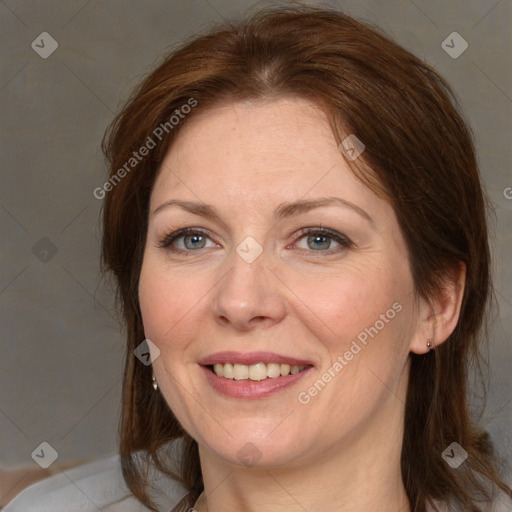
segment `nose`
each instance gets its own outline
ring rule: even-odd
[[[223,326],[240,331],[249,331],[258,327],[269,327],[281,321],[286,316],[286,305],[283,285],[268,266],[269,260],[264,250],[253,262],[247,261],[234,250],[228,263],[230,267],[218,287],[216,287],[211,306],[216,321]]]

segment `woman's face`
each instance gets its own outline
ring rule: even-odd
[[[160,391],[182,425],[207,453],[239,465],[288,466],[304,464],[370,440],[374,444],[400,438],[407,382],[408,356],[413,339],[418,336],[418,320],[406,247],[391,205],[378,197],[353,175],[336,143],[324,114],[305,100],[285,99],[262,102],[245,102],[219,108],[193,119],[181,132],[162,165],[151,196],[148,233],[140,279],[139,296],[146,337],[161,350],[153,365]],[[186,228],[191,232],[175,233]]]

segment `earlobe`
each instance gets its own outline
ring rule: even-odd
[[[419,310],[419,324],[414,337],[411,343],[411,352],[418,354],[425,354],[439,346],[446,341],[455,329],[459,319],[462,301],[464,294],[466,275],[466,264],[461,261],[458,265],[453,267],[451,271],[447,273],[443,284],[434,297],[428,301],[424,299],[420,299]]]

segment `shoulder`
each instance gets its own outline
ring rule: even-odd
[[[488,483],[489,495],[492,496],[491,500],[476,500],[474,503],[475,510],[482,512],[512,512],[512,496],[506,493],[493,484]],[[446,502],[434,501],[436,509],[429,508],[427,512],[454,512],[468,512],[459,505],[457,505],[451,500]],[[505,478],[506,485],[511,485],[510,477]]]
[[[5,512],[98,512],[145,512],[149,510],[138,502],[128,490],[123,480],[119,455],[113,455],[62,472],[31,485],[24,490],[2,509]],[[161,510],[167,511],[174,507],[186,493],[185,488],[177,482],[155,470],[153,474],[152,483],[156,489],[150,493]]]
[[[482,509],[483,512],[512,512],[512,497],[501,490],[494,486],[493,489],[493,498],[492,502],[487,507]],[[510,478],[507,483],[510,487]]]

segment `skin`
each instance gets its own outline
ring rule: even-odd
[[[393,209],[354,176],[339,149],[323,112],[305,100],[285,99],[238,103],[216,108],[193,119],[185,126],[163,162],[151,196],[147,239],[140,279],[139,296],[146,336],[162,351],[153,364],[159,388],[178,420],[198,443],[206,496],[197,503],[197,511],[316,511],[406,512],[410,509],[399,470],[410,352],[426,353],[429,338],[434,345],[442,343],[456,326],[463,289],[464,268],[455,271],[438,297],[429,302],[415,296],[406,246]],[[245,352],[271,351],[312,361],[314,369],[297,384],[270,397],[246,400],[221,396],[207,382],[197,360],[226,349]],[[308,390],[350,347],[359,334],[374,324],[397,302],[402,309],[397,313],[306,405],[298,401],[298,394]],[[371,220],[349,207],[324,206],[276,221],[271,217],[281,203],[337,196],[364,211]],[[187,226],[211,231],[199,250],[181,236],[171,246],[188,252],[185,256],[158,245],[169,234]],[[190,213],[176,205],[155,209],[172,199],[212,204],[219,212],[220,220]],[[300,229],[326,227],[349,238],[354,243],[346,248],[331,238],[309,241]],[[251,264],[240,257],[235,248],[248,236],[254,237],[264,252]],[[237,455],[250,442],[260,458],[251,468],[243,464]]]

